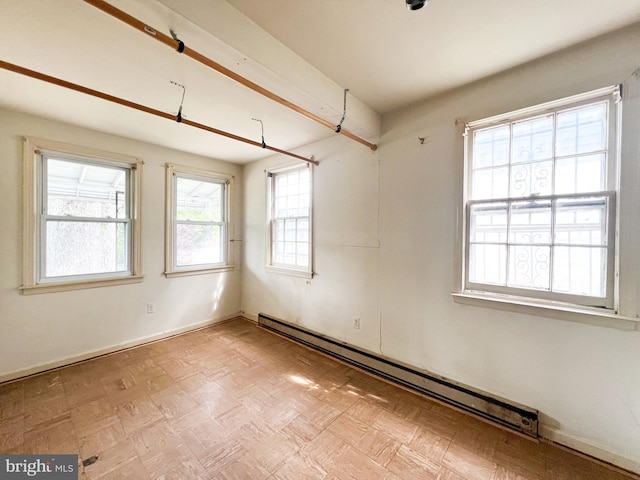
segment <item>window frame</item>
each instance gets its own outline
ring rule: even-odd
[[[266,230],[267,234],[266,245],[266,262],[265,269],[269,272],[296,276],[310,279],[313,277],[314,257],[313,216],[313,183],[314,170],[313,165],[309,163],[303,164],[295,164],[266,170],[267,186],[267,221]],[[307,267],[290,266],[282,264],[277,264],[273,262],[274,223],[276,219],[274,212],[275,204],[275,183],[278,175],[305,169],[309,170],[309,211],[308,220],[309,228],[308,255],[309,261]]]
[[[142,272],[141,231],[141,182],[143,162],[138,158],[111,152],[34,137],[23,137],[23,283],[19,290],[25,295],[91,288],[141,282],[143,278]],[[44,231],[47,218],[54,218],[44,210],[47,201],[44,189],[46,185],[46,168],[44,164],[46,155],[55,155],[69,161],[121,169],[127,171],[128,183],[127,206],[128,212],[128,263],[126,271],[50,277],[44,277],[43,266],[46,259],[46,238]],[[74,217],[74,221],[101,222],[113,222],[102,218]],[[115,218],[114,223],[124,223]]]
[[[231,240],[230,236],[232,231],[231,217],[231,195],[233,180],[233,176],[207,170],[167,163],[166,167],[165,194],[166,201],[165,210],[165,270],[164,275],[168,278],[182,276],[197,275],[228,271],[234,270],[234,266],[231,260]],[[177,227],[180,222],[176,218],[177,213],[176,202],[177,198],[176,189],[178,178],[183,178],[223,184],[223,221],[214,223],[222,223],[223,238],[222,242],[223,254],[223,262],[212,264],[205,264],[181,266],[177,265],[177,252],[176,243]]]
[[[620,87],[616,85],[499,115],[464,124],[464,141],[462,197],[459,234],[461,256],[457,284],[453,291],[454,300],[458,302],[525,312],[535,311],[546,316],[566,316],[562,312],[583,313],[587,316],[609,316],[618,319],[623,328],[630,327],[633,320],[619,315],[619,220],[622,112]],[[508,209],[513,202],[533,200],[572,198],[593,197],[607,197],[609,202],[608,215],[606,284],[607,298],[603,301],[593,297],[570,294],[561,294],[549,291],[500,286],[471,282],[469,278],[470,268],[469,260],[471,217],[470,210],[472,205],[487,202],[495,203],[505,200]],[[502,199],[470,200],[472,186],[473,132],[502,125],[557,113],[606,100],[608,107],[607,163],[605,189],[595,192],[572,194],[555,194],[543,196],[513,197]],[[557,314],[541,311],[545,309],[555,310]],[[550,248],[556,243],[552,238]],[[586,323],[593,323],[590,318]]]

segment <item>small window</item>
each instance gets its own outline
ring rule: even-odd
[[[466,183],[464,289],[469,292],[485,292],[569,303],[575,305],[614,308],[615,292],[617,176],[618,89],[615,88],[534,108],[497,118],[478,121],[469,125],[466,134]]]
[[[268,215],[269,219],[268,232],[268,242],[269,248],[267,269],[273,271],[309,277],[312,273],[312,168],[310,164],[299,167],[275,171],[267,173],[269,196]]]
[[[229,268],[228,253],[229,210],[228,205],[230,177],[173,165],[167,165],[167,247],[166,276],[199,273],[205,273]]]
[[[25,201],[25,238],[31,238],[33,248],[25,248],[25,279],[23,290],[39,287],[58,288],[61,284],[73,286],[95,286],[110,281],[130,280],[139,276],[139,255],[137,195],[138,172],[141,164],[134,160],[126,163],[115,159],[113,155],[60,144],[50,145],[48,141],[39,141],[38,148],[27,140],[25,179],[25,191],[29,199]]]

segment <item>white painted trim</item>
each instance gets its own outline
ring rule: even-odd
[[[23,283],[19,290],[25,295],[81,289],[140,282],[143,278],[142,269],[142,230],[141,225],[142,171],[143,161],[136,157],[36,137],[24,136],[23,141],[23,273]],[[130,206],[130,271],[125,274],[111,274],[79,275],[67,280],[62,277],[50,279],[40,279],[39,265],[41,243],[38,222],[40,203],[39,194],[40,185],[39,157],[42,152],[53,152],[83,159],[99,161],[100,164],[106,164],[130,169],[130,187],[131,191]]]
[[[619,85],[615,85],[606,87],[552,101],[497,115],[490,117],[468,122],[467,126],[474,129],[508,121],[539,114],[547,111],[561,108],[569,105],[573,105],[610,95],[617,95],[619,91]]]
[[[581,438],[562,431],[558,429],[542,423],[539,423],[539,436],[554,443],[567,447],[623,469],[640,474],[640,461],[625,457],[621,455],[613,453],[600,446],[594,444]]]
[[[176,270],[169,272],[164,272],[165,278],[171,278],[187,276],[200,275],[218,273],[232,271],[235,269],[235,265],[225,265],[223,266],[210,268],[200,269],[194,269]]]
[[[245,312],[240,312],[240,316],[246,319],[255,323],[258,323],[258,315],[256,314],[252,314]]]
[[[292,268],[288,268],[281,266],[266,265],[265,270],[269,273],[281,274],[293,276],[310,279],[313,278],[313,272],[305,270],[298,269]]]
[[[122,285],[142,282],[144,278],[143,274],[123,277],[103,278],[92,280],[83,280],[72,282],[56,282],[44,283],[33,285],[27,285],[18,287],[23,295],[29,295],[70,291],[75,290]]]
[[[224,317],[196,323],[170,330],[161,333],[138,338],[124,343],[67,357],[49,362],[40,364],[18,371],[0,374],[0,383],[6,382],[41,373],[46,371],[71,365],[72,364],[132,348],[137,347],[163,339],[191,332],[241,316],[240,311],[238,313]]]
[[[464,292],[452,292],[453,300],[457,303],[489,308],[570,321],[580,323],[629,331],[640,330],[640,318],[630,317],[616,314],[609,310],[590,307],[580,307],[568,304],[562,304],[558,302],[547,302],[534,299],[506,295],[492,294],[481,292],[474,293]]]
[[[234,264],[231,248],[232,244],[231,235],[234,229],[234,224],[232,220],[232,207],[231,202],[234,179],[233,175],[168,163],[165,163],[165,274],[167,278],[227,271],[233,270]],[[199,180],[220,182],[225,184],[224,191],[224,208],[225,228],[224,263],[219,265],[197,266],[176,266],[175,235],[175,178],[179,174]]]
[[[269,168],[265,169],[267,184],[266,192],[267,196],[266,203],[267,208],[266,217],[266,250],[265,255],[266,261],[265,270],[270,273],[287,275],[311,279],[314,273],[315,246],[313,212],[314,208],[314,169],[312,164],[301,165],[297,162],[274,168]],[[307,268],[294,267],[290,267],[286,265],[273,264],[272,259],[273,228],[274,206],[274,197],[275,188],[273,174],[279,174],[297,170],[301,170],[306,167],[309,171],[310,179],[309,231],[309,264]]]

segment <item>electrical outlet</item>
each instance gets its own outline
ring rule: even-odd
[[[360,318],[354,318],[353,323],[353,328],[356,329],[360,329]]]
[[[155,313],[154,304],[150,303],[148,303],[146,307],[146,311],[148,315],[149,314]]]

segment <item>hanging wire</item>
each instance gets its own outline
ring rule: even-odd
[[[264,125],[262,121],[262,120],[254,118],[251,119],[254,121],[260,122],[261,126],[261,132],[262,144],[262,148],[266,148],[267,144],[266,146],[264,135]]]
[[[176,82],[172,81],[170,81],[170,83],[179,87],[182,88],[183,92],[181,101],[176,118],[177,123],[181,123],[183,119],[182,114],[182,112],[183,104],[186,92],[186,88],[182,85]]]
[[[335,130],[336,133],[340,133],[342,129],[342,125],[344,121],[346,116],[347,100],[347,92],[350,90],[345,88],[344,93],[344,100],[343,111],[343,115],[340,121]]]

